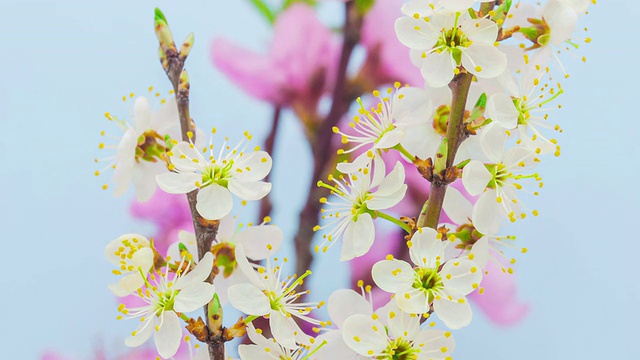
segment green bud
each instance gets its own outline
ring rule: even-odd
[[[487,98],[486,93],[482,93],[471,112],[469,121],[471,122],[483,115],[486,108]]]
[[[215,293],[213,299],[209,302],[207,307],[208,319],[209,328],[214,336],[218,336],[222,334],[222,329],[223,311],[218,295]]]
[[[186,96],[188,97],[190,86],[189,78],[188,75],[187,71],[183,69],[180,75],[178,86],[178,92],[179,96]]]
[[[446,166],[448,151],[448,142],[447,138],[443,138],[440,144],[435,157],[434,166],[434,173],[439,173],[445,170]]]
[[[155,15],[154,22],[155,32],[156,36],[161,46],[165,53],[169,50],[177,51],[172,34],[169,27],[166,19],[164,15],[159,8],[155,8]]]
[[[494,14],[491,19],[498,24],[499,27],[501,27],[505,20],[512,4],[512,0],[505,0],[500,6],[495,9],[494,10]]]
[[[190,52],[193,46],[194,42],[194,34],[190,33],[185,40],[182,45],[179,54],[179,58],[184,61],[186,59]]]
[[[529,40],[534,43],[533,48],[536,48],[547,44],[550,38],[550,28],[544,19],[528,18],[527,21],[533,26],[527,27],[521,27],[518,31],[524,35]]]
[[[165,71],[167,71],[169,64],[168,59],[164,50],[161,45],[158,48],[158,56],[162,66]]]
[[[171,135],[166,134],[164,137],[165,146],[169,152],[173,147],[174,145],[170,136]]]
[[[465,160],[456,165],[454,166],[459,169],[463,169],[471,160],[472,159],[468,159],[466,160]]]

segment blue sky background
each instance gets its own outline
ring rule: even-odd
[[[4,0],[0,1],[0,75],[0,150],[1,250],[3,271],[0,281],[0,359],[36,359],[44,349],[55,349],[84,359],[97,344],[117,351],[134,324],[115,321],[115,303],[105,287],[112,280],[109,265],[103,256],[103,245],[124,232],[152,232],[152,226],[134,222],[128,215],[129,198],[117,199],[99,189],[104,180],[93,177],[100,130],[117,131],[102,117],[105,111],[124,115],[128,111],[119,98],[130,92],[144,93],[149,85],[166,92],[170,86],[156,58],[157,45],[152,24],[154,6],[162,7],[178,40],[195,31],[197,41],[187,64],[192,84],[192,116],[205,128],[217,125],[219,133],[234,135],[249,128],[259,140],[265,136],[271,111],[268,105],[251,100],[220,75],[209,62],[209,47],[212,37],[223,35],[260,50],[271,36],[265,23],[242,1],[66,1]],[[531,251],[519,259],[518,272],[522,297],[529,300],[533,311],[521,325],[511,328],[496,328],[477,311],[473,325],[456,333],[456,360],[498,359],[631,359],[637,357],[640,287],[638,272],[639,168],[637,98],[638,71],[632,67],[640,62],[636,42],[637,5],[630,1],[601,1],[581,23],[589,28],[593,42],[578,52],[587,56],[588,62],[565,61],[573,77],[564,83],[563,109],[552,114],[564,128],[562,157],[543,162],[540,171],[545,179],[545,189],[536,206],[542,214],[510,228]],[[278,211],[272,217],[291,236],[308,180],[308,148],[300,141],[301,132],[292,116],[285,115],[282,136],[290,140],[276,149],[273,193]],[[318,297],[326,297],[336,284],[328,269],[345,268],[329,256],[315,273]],[[282,175],[292,163],[298,170],[292,177]],[[327,7],[322,18],[336,18],[337,14]]]

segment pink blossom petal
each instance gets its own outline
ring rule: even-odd
[[[469,299],[477,305],[491,321],[499,325],[508,326],[514,325],[522,321],[529,311],[529,305],[518,299],[516,279],[513,275],[503,273],[498,265],[491,261],[489,261],[485,270],[489,272],[483,276],[482,287],[485,289],[482,295],[476,291],[469,295]]]

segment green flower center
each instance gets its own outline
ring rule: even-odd
[[[383,356],[378,358],[389,360],[413,360],[417,359],[417,354],[421,351],[412,347],[412,343],[402,338],[398,338],[389,343],[387,347],[383,352]]]
[[[148,130],[139,136],[135,152],[135,158],[136,162],[144,161],[155,162],[159,160],[164,161],[166,150],[164,139],[158,133],[153,130]]]
[[[158,309],[162,309],[164,311],[172,311],[174,307],[175,298],[179,291],[177,291],[169,289],[163,293],[159,294],[157,306]]]
[[[453,27],[442,31],[440,37],[436,43],[435,47],[436,51],[440,53],[444,51],[450,52],[457,65],[461,64],[462,51],[461,48],[466,48],[470,46],[472,42],[468,38],[462,31],[458,25],[458,19],[460,15],[458,13]]]
[[[446,136],[448,120],[450,113],[450,107],[447,105],[440,105],[436,110],[433,121],[433,127],[439,135]]]
[[[228,180],[232,178],[231,170],[235,161],[230,160],[222,166],[218,165],[206,166],[202,174],[202,182],[203,186],[213,183],[215,183],[221,186],[226,187],[228,186]]]
[[[432,302],[434,299],[436,294],[444,288],[442,280],[436,269],[428,268],[421,268],[416,270],[414,282],[412,286],[416,289],[420,290],[428,296],[429,302]]]

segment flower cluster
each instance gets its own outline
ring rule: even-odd
[[[135,99],[132,125],[106,114],[125,131],[114,158],[116,193],[121,195],[133,180],[139,202],[149,200],[158,187],[168,194],[187,194],[193,228],[163,236],[162,245],[139,234],[124,234],[107,245],[105,252],[119,280],[108,287],[122,299],[117,318],[139,318],[140,323],[124,343],[136,348],[153,336],[159,356],[172,359],[183,341],[182,320],[189,334],[205,344],[216,359],[225,357],[224,343],[247,334],[252,343],[238,346],[240,359],[451,359],[455,344],[452,331],[468,326],[474,318],[469,302],[488,295],[514,300],[513,287],[500,293],[495,274],[508,276],[514,273],[508,248],[514,248],[515,235],[503,235],[510,223],[540,214],[523,203],[525,192],[537,196],[544,183],[535,168],[546,155],[562,153],[556,137],[563,129],[550,121],[550,110],[556,106],[567,71],[559,56],[579,48],[574,39],[578,18],[588,12],[588,0],[550,0],[536,6],[505,1],[453,0],[379,0],[375,3],[344,1],[347,17],[342,46],[307,5],[287,1],[278,11],[260,1],[254,3],[274,26],[273,48],[266,56],[256,55],[221,39],[213,44],[213,62],[249,94],[276,105],[276,114],[267,151],[249,146],[252,136],[246,131],[240,143],[205,141],[188,114],[189,79],[184,70],[177,78],[175,65],[183,66],[194,40],[191,35],[178,50],[163,14],[156,10],[156,27],[161,62],[175,89],[177,100],[164,101],[155,113],[145,97]],[[302,212],[296,242],[296,271],[289,271],[289,258],[277,255],[284,238],[283,232],[269,221],[271,156],[279,114],[282,107],[290,107],[301,120],[313,154],[316,186]],[[357,281],[358,292],[348,289],[335,290],[326,304],[331,320],[321,320],[317,312],[325,303],[307,300],[312,233],[318,234],[315,253],[331,253],[332,246],[341,241],[340,260],[359,264],[371,285]],[[260,224],[236,225],[237,216],[231,216],[236,201],[262,201]],[[361,34],[367,57],[354,77],[349,77],[348,60]],[[375,249],[374,242],[386,237],[399,239],[395,255]],[[245,314],[234,324],[223,324],[223,307],[228,305]],[[393,54],[401,53],[412,68],[394,68]],[[350,109],[345,100],[357,102],[357,111],[348,122],[341,122]],[[332,95],[330,111],[323,116],[320,104],[325,95]],[[378,219],[384,219],[393,236],[381,236]],[[187,315],[204,306],[206,320]],[[388,25],[387,33],[376,33],[376,21]],[[519,314],[527,311],[513,300],[510,308]]]

